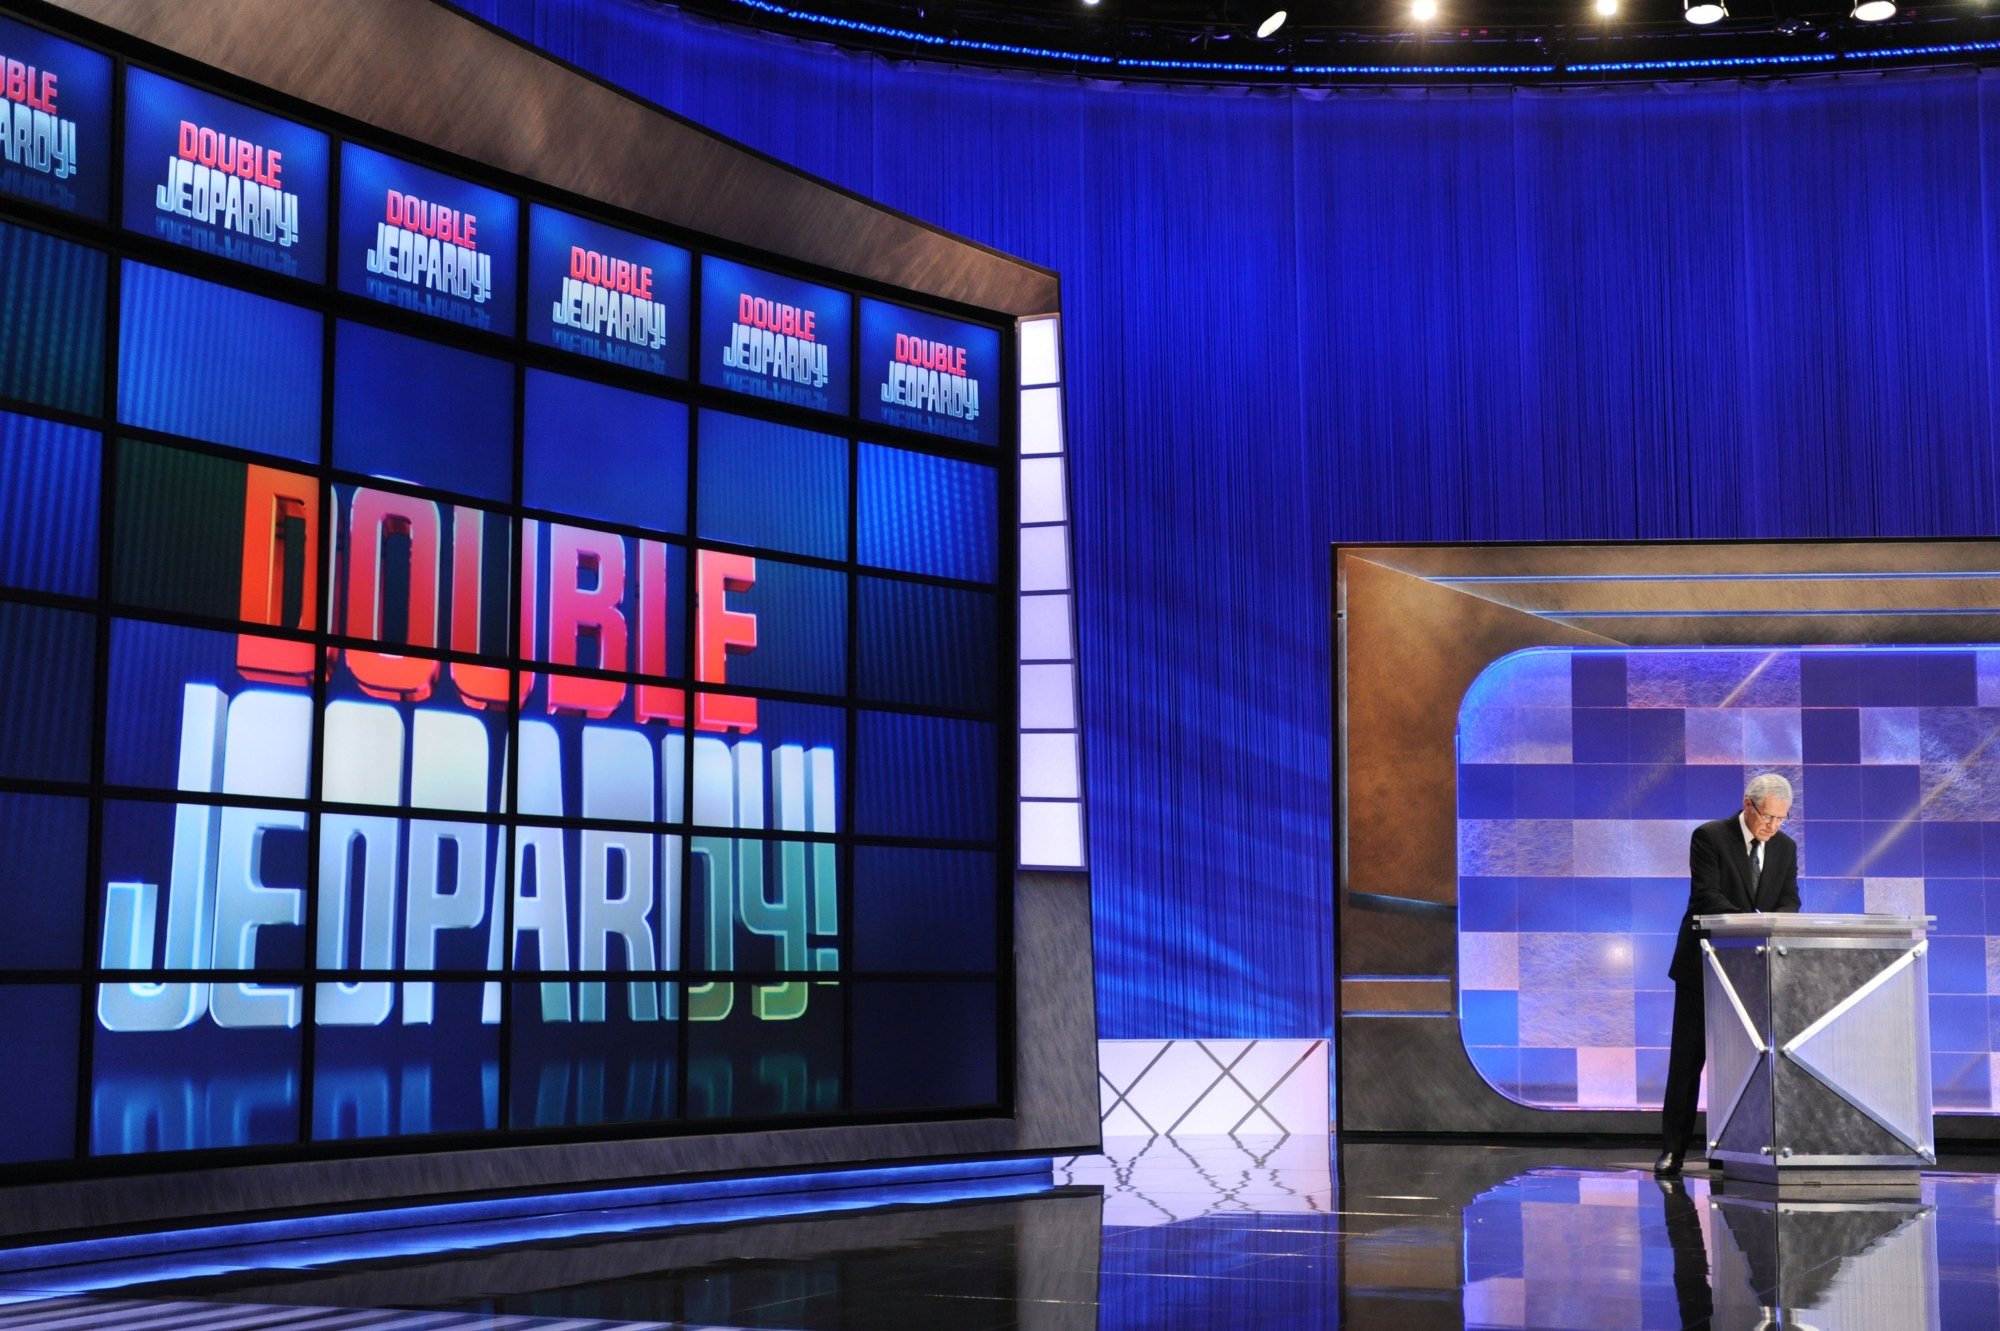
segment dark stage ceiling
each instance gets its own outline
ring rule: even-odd
[[[1726,0],[1727,16],[1701,27],[1687,21],[1681,0],[1616,0],[1616,14],[1599,14],[1596,0],[1434,0],[1436,17],[1420,22],[1410,0],[977,0],[680,0],[676,8],[734,23],[891,53],[959,62],[1113,77],[1223,83],[1351,83],[1377,80],[1559,82],[1825,72],[1946,63],[1984,63],[2000,57],[2000,4],[1906,2],[1887,20],[1866,23],[1853,15],[1854,0]],[[1275,35],[1259,39],[1256,29],[1282,3],[1290,13]]]

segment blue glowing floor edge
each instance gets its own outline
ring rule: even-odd
[[[725,1224],[904,1205],[926,1205],[1031,1195],[1053,1188],[1051,1160],[1042,1159],[888,1167],[568,1192],[419,1205],[193,1227],[0,1249],[0,1305],[244,1271],[298,1269],[690,1226]]]

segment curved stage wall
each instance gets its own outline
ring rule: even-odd
[[[1566,90],[1284,92],[1145,87],[899,62],[741,32],[620,0],[480,0],[473,8],[557,55],[834,182],[1063,273],[1071,400],[1101,1024],[1105,1037],[1325,1037],[1334,1007],[1327,543],[1356,541],[1788,538],[1979,533],[2000,521],[1993,450],[1995,265],[2000,209],[1983,182],[2000,138],[2000,82],[1975,70]]]

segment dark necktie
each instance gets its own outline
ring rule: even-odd
[[[1761,868],[1761,850],[1762,842],[1753,838],[1750,845],[1749,853],[1753,908],[1755,907],[1758,897]]]

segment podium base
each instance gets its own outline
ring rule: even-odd
[[[1720,1188],[1734,1195],[1824,1201],[1911,1200],[1921,1196],[1922,1173],[1918,1168],[1903,1166],[1785,1166],[1766,1160],[1750,1160],[1717,1157],[1721,1168]]]

